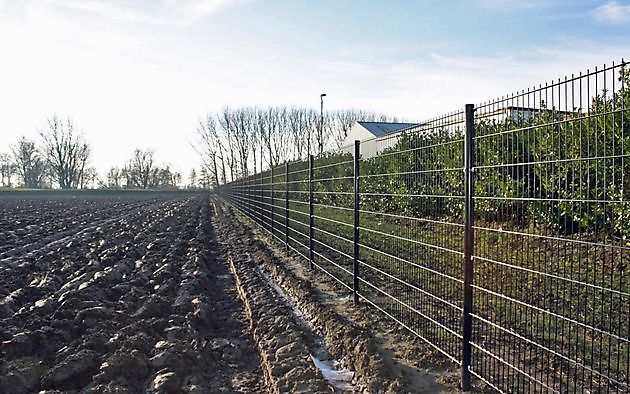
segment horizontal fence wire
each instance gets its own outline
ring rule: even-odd
[[[432,120],[406,132],[367,141],[361,143],[361,152],[359,186],[360,208],[360,265],[361,279],[366,285],[362,286],[361,296],[453,360],[461,360],[461,315],[462,293],[461,248],[463,232],[461,225],[463,205],[463,178],[462,174],[464,117],[462,111]],[[455,216],[445,214],[451,210],[459,212]]]
[[[630,99],[626,67],[620,64],[590,71],[475,106],[475,204],[473,370],[503,391],[604,392],[628,392],[630,293],[628,273],[630,216],[629,194],[630,136]]]
[[[462,110],[411,126],[403,131],[361,141],[357,175],[354,171],[354,145],[307,161],[295,161],[219,186],[220,195],[279,241],[350,291],[356,290],[360,298],[461,366],[467,343],[471,363],[462,369],[499,392],[629,392],[630,360],[630,75],[624,62],[574,75],[475,106],[471,129],[466,128],[466,112]],[[472,313],[465,312],[464,240],[467,230],[472,238],[471,262],[473,268]],[[466,135],[471,141],[471,168],[464,165]],[[468,316],[473,325],[470,339],[462,331],[462,318]],[[465,205],[471,202],[473,226],[465,225]]]

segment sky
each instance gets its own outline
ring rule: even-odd
[[[201,163],[191,145],[198,120],[205,114],[225,107],[282,105],[319,107],[319,93],[326,93],[325,109],[360,108],[419,122],[461,108],[467,103],[478,103],[614,61],[630,58],[630,1],[481,0],[455,1],[283,0],[0,0],[0,152],[7,152],[20,136],[36,139],[51,115],[71,118],[93,148],[92,163],[103,176],[111,166],[124,164],[135,148],[154,149],[157,159],[186,175]]]

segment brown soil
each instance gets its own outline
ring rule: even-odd
[[[4,216],[0,237],[0,393],[200,392],[252,393],[265,392],[457,392],[457,370],[437,356],[422,342],[363,305],[357,307],[323,274],[305,269],[304,262],[268,246],[265,236],[248,228],[229,206],[201,195],[148,195],[55,200],[55,197],[26,200],[0,200],[0,211]],[[342,389],[324,378],[311,357],[326,360],[355,377]]]
[[[356,371],[356,386],[358,391],[375,392],[407,392],[444,393],[459,392],[459,368],[417,337],[388,319],[363,302],[356,307],[347,290],[321,271],[308,269],[308,263],[300,256],[292,252],[287,252],[283,244],[278,243],[268,234],[232,208],[225,204],[219,217],[240,234],[239,240],[248,244],[247,248],[254,256],[253,262],[264,266],[279,285],[298,302],[299,307],[325,336],[329,351],[337,358],[341,360],[346,368]],[[236,218],[246,226],[236,226]],[[484,391],[479,386],[476,391]]]

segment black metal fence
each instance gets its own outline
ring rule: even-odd
[[[358,143],[334,153],[291,163],[223,185],[219,191],[229,202],[298,254],[313,268],[321,270],[353,292],[356,300],[363,300],[428,343],[462,368],[462,388],[469,389],[472,376],[503,392],[627,392],[630,367],[630,75],[623,62],[553,82],[430,120],[398,133]]]

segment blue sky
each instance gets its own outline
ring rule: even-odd
[[[150,0],[145,1],[65,0],[0,0],[0,47],[3,51],[0,66],[0,131],[0,152],[4,152],[21,134],[34,138],[52,113],[71,116],[93,145],[94,163],[103,174],[110,165],[121,165],[135,147],[153,147],[159,159],[186,173],[199,162],[189,145],[198,118],[207,111],[216,111],[226,105],[284,105],[317,106],[320,92],[327,92],[327,108],[360,107],[418,121],[460,108],[467,102],[479,102],[625,57],[630,59],[630,1],[542,1],[528,0],[428,1]]]

